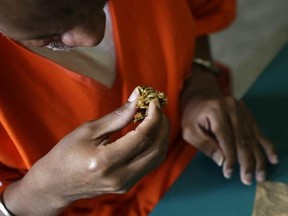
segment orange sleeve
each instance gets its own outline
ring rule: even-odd
[[[226,27],[234,20],[236,13],[236,0],[212,0],[214,1],[208,0],[189,0],[189,4],[195,21],[196,31],[197,36],[205,35],[221,30]]]

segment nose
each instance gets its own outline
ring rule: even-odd
[[[75,47],[81,46],[86,47],[91,47],[97,45],[99,42],[99,36],[97,32],[96,31],[98,30],[91,31],[93,30],[89,30],[80,26],[69,31],[64,33],[61,37],[61,39],[62,43],[68,46]]]
[[[99,16],[96,17],[89,22],[87,22],[81,23],[73,28],[73,29],[69,30],[61,35],[61,39],[62,43],[68,46],[75,47],[91,47],[95,46],[100,43],[104,36],[105,28],[105,15],[104,13]]]

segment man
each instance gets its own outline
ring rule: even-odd
[[[241,164],[240,178],[244,184],[251,184],[254,173],[257,181],[265,181],[265,163],[266,157],[272,164],[277,164],[277,156],[271,143],[263,137],[244,104],[230,97],[222,96],[215,76],[207,69],[195,64],[191,67],[194,56],[211,62],[207,37],[210,32],[221,29],[231,22],[234,16],[234,2],[230,0],[206,1],[195,0],[187,1],[142,1],[112,0],[107,7],[107,30],[103,41],[105,26],[104,1],[100,0],[48,0],[0,0],[0,29],[6,37],[1,38],[0,88],[1,120],[0,130],[1,148],[0,160],[1,164],[0,176],[2,183],[2,202],[6,210],[16,215],[147,215],[185,167],[195,152],[191,145],[196,146],[222,167],[225,178],[231,178],[235,161]],[[130,123],[136,110],[137,90],[132,90],[138,85],[151,86],[166,93],[169,99],[169,104],[164,110],[165,116],[160,109],[158,100],[154,100],[149,106],[147,118],[137,126]],[[68,52],[56,53],[46,48],[36,47],[47,47],[56,50],[72,50]],[[89,49],[71,48],[85,46],[92,47],[98,44],[100,48]],[[165,159],[166,153],[168,157],[161,166],[152,172]],[[172,127],[169,133],[168,118]],[[101,56],[106,56],[105,60],[101,60]]]

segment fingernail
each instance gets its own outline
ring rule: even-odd
[[[244,174],[244,176],[242,180],[242,181],[245,185],[249,185],[248,186],[252,184],[252,174],[250,173],[246,173],[248,174]]]
[[[128,99],[129,102],[132,102],[136,100],[138,96],[139,93],[137,88],[135,88],[131,94]]]
[[[271,158],[271,163],[274,164],[278,164],[279,162],[278,156],[277,155],[273,155]]]
[[[213,157],[213,159],[220,168],[223,164],[224,160],[224,158],[221,152],[217,151],[213,154],[212,159]]]
[[[224,171],[224,176],[226,179],[230,179],[231,178],[233,173],[233,169],[229,169]]]
[[[261,172],[257,172],[256,177],[257,182],[264,182],[266,179],[266,172],[264,171],[259,171]]]
[[[161,108],[160,104],[158,99],[154,99],[154,101],[155,105],[159,108]]]

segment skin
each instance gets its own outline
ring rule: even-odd
[[[115,141],[108,140],[115,132],[124,128],[131,122],[136,111],[136,100],[139,90],[135,90],[129,98],[129,102],[118,109],[99,119],[83,124],[66,136],[46,155],[36,162],[23,178],[7,187],[3,195],[4,202],[9,210],[16,215],[43,216],[57,215],[72,202],[83,198],[96,197],[100,195],[113,193],[122,194],[126,192],[144,176],[164,161],[168,147],[169,127],[168,119],[162,114],[158,100],[152,101],[149,106],[147,118],[132,131]],[[105,27],[105,19],[103,8],[105,1],[93,0],[63,0],[59,6],[52,1],[0,0],[0,8],[2,17],[0,25],[1,31],[7,36],[25,45],[45,46],[52,42],[61,43],[68,46],[95,46],[102,40]],[[49,18],[56,4],[58,15],[50,21]],[[65,4],[75,9],[67,14]],[[32,14],[36,10],[41,10],[44,14]],[[19,16],[10,18],[9,14],[16,14]],[[24,27],[29,23],[29,31]],[[28,8],[24,3],[30,3]]]
[[[164,159],[166,155],[169,132],[169,124],[159,107],[157,99],[150,104],[148,116],[137,128],[114,142],[109,140],[109,136],[125,127],[132,120],[136,110],[134,99],[138,96],[135,91],[127,104],[115,111],[97,120],[85,123],[66,136],[46,155],[38,161],[33,166],[23,178],[7,187],[4,194],[4,200],[8,209],[16,215],[55,215],[74,201],[82,198],[95,197],[103,194],[116,193],[120,194],[126,192],[145,175],[158,166]],[[182,94],[182,137],[189,143],[197,147],[218,164],[223,167],[224,176],[228,178],[232,175],[234,164],[238,162],[241,168],[241,179],[244,184],[251,184],[254,172],[258,181],[263,181],[265,177],[265,165],[266,157],[273,164],[278,162],[273,145],[262,136],[255,122],[243,103],[231,97],[223,97],[220,92],[215,77],[200,68],[192,67],[193,74],[186,82]],[[95,46],[102,40],[105,27],[105,16],[103,10],[105,0],[64,0],[60,1],[46,0],[0,0],[0,30],[7,36],[25,45],[34,46],[46,46],[52,42],[72,47],[81,46]],[[196,56],[206,59],[211,58],[206,37],[196,40]]]
[[[106,0],[83,0],[85,1],[75,0],[70,1],[68,0],[57,1],[41,0],[17,0],[13,1],[5,0],[0,0],[0,16],[1,20],[0,25],[0,30],[7,36],[27,46],[45,46],[52,42],[57,43],[61,43],[71,47],[78,47],[76,46],[89,47],[94,46],[100,43],[104,35],[105,25],[105,14],[103,10]]]
[[[183,111],[182,120],[182,135],[183,139],[203,152],[214,161],[218,165],[223,167],[223,173],[226,178],[231,178],[233,171],[233,167],[237,161],[240,166],[240,178],[244,185],[251,185],[254,175],[257,182],[263,182],[266,178],[265,166],[267,159],[272,164],[278,164],[278,158],[274,146],[268,139],[264,137],[243,101],[237,100],[232,97],[224,97],[221,93],[215,76],[199,66],[194,66],[192,76],[186,81],[182,97],[182,107]],[[196,56],[205,59],[211,59],[208,41],[208,37],[199,37],[196,42]]]
[[[97,120],[85,123],[66,136],[46,155],[34,164],[24,178],[12,184],[5,190],[4,197],[4,201],[8,209],[16,215],[28,215],[26,216],[41,215],[45,216],[56,215],[71,203],[76,200],[94,197],[105,194],[121,194],[125,193],[137,182],[145,175],[162,163],[166,157],[169,129],[169,124],[167,118],[162,114],[158,100],[152,101],[149,106],[148,115],[145,120],[132,131],[115,141],[110,141],[109,137],[119,130],[123,129],[131,122],[136,111],[136,100],[126,104],[113,112]]]

